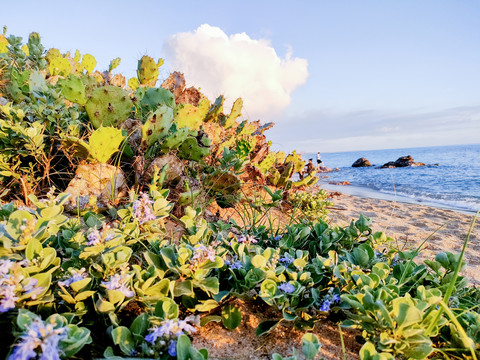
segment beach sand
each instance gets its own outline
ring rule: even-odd
[[[394,239],[394,246],[400,249],[415,249],[426,239],[430,236],[420,253],[417,262],[427,259],[433,259],[438,252],[447,252],[457,253],[461,251],[465,239],[468,233],[474,214],[470,214],[451,210],[437,208],[415,204],[395,202],[354,196],[336,193],[332,193],[335,206],[331,209],[330,218],[332,222],[342,226],[348,225],[353,220],[357,220],[360,214],[369,217],[372,221],[372,231],[382,231]],[[471,235],[464,258],[467,262],[467,268],[461,273],[469,278],[471,283],[475,285],[480,285],[480,221],[476,222]]]
[[[433,259],[438,252],[447,251],[454,253],[460,252],[474,215],[455,211],[413,204],[366,198],[331,192],[335,204],[330,211],[331,223],[344,226],[358,219],[361,213],[371,219],[373,231],[382,231],[394,239],[393,245],[401,249],[414,249],[430,236],[416,262],[426,259]],[[236,330],[228,331],[221,324],[213,322],[201,328],[193,338],[194,345],[198,348],[204,347],[208,349],[212,359],[271,359],[271,354],[277,352],[284,356],[292,354],[292,347],[301,350],[301,337],[304,332],[296,330],[288,323],[283,323],[269,334],[260,338],[255,335],[255,329],[261,321],[281,318],[281,314],[267,306],[262,306],[260,301],[255,304],[244,303],[240,300],[234,300],[242,310],[242,323]],[[313,332],[319,337],[321,344],[320,356],[327,360],[335,360],[342,359],[342,349],[338,330],[334,324],[324,321],[316,324]],[[462,274],[468,277],[473,285],[480,285],[480,222],[474,228],[465,255],[468,265]],[[361,346],[355,339],[361,333],[356,330],[342,329],[348,360],[359,359],[358,352]],[[231,211],[223,210],[221,218],[227,218],[235,215]],[[318,187],[314,187],[309,191],[318,191]]]

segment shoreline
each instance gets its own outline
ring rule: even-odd
[[[343,192],[333,192],[321,186],[333,197],[334,206],[330,211],[329,215],[331,222],[343,226],[348,225],[352,220],[356,221],[361,213],[372,220],[371,228],[373,232],[381,231],[395,240],[392,245],[401,249],[415,249],[426,239],[430,237],[419,254],[418,260],[433,259],[437,253],[446,251],[454,253],[460,252],[475,214],[425,205],[371,198],[347,194]],[[467,265],[462,275],[467,276],[471,284],[480,286],[480,221],[477,221],[473,229],[465,254]]]
[[[369,199],[375,199],[401,203],[405,203],[415,205],[422,205],[443,210],[449,210],[463,213],[467,215],[475,215],[476,211],[463,207],[451,205],[445,203],[428,200],[411,198],[404,195],[386,193],[371,189],[371,188],[354,185],[337,185],[319,181],[317,185],[325,190]]]

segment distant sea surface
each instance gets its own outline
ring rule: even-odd
[[[319,174],[319,185],[325,188],[353,195],[405,202],[417,203],[467,212],[477,212],[480,208],[480,144],[447,146],[363,151],[329,153],[321,153],[324,166],[331,168],[339,168],[340,171]],[[415,162],[428,164],[424,167],[414,167],[386,169],[378,169],[377,167],[406,155],[411,155]],[[373,167],[365,168],[351,168],[354,161],[362,157],[368,158]],[[305,160],[312,158],[316,165],[316,154],[302,154]],[[351,185],[333,185],[329,182],[341,182],[348,181]]]

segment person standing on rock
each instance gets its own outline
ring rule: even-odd
[[[323,163],[321,159],[321,155],[319,151],[317,154],[317,168],[319,168],[324,165],[321,164]]]

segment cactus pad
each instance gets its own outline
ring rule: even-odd
[[[178,156],[183,159],[196,161],[200,161],[205,156],[209,155],[210,151],[209,147],[205,147],[203,144],[199,144],[196,138],[192,137],[188,137],[179,147]]]
[[[147,56],[143,56],[138,62],[137,70],[137,74],[140,84],[151,87],[155,86],[155,84],[158,78],[159,72],[159,68],[163,63],[163,59],[161,59],[156,63],[153,58]]]
[[[237,118],[241,116],[241,113],[243,105],[243,100],[239,97],[234,103],[232,107],[230,115],[225,119],[224,127],[227,128],[232,127],[235,123]]]
[[[65,97],[69,101],[77,103],[81,105],[85,105],[86,101],[85,96],[85,85],[80,78],[76,76],[71,74],[66,79],[58,81],[62,88],[62,93]]]
[[[167,135],[169,130],[173,123],[173,110],[165,105],[158,107],[158,109],[150,115],[145,123],[142,128],[142,137],[145,141],[148,146],[163,138]]]
[[[101,126],[117,126],[128,118],[132,108],[133,104],[126,91],[118,87],[109,85],[107,86],[100,87],[94,90],[91,97],[87,102],[85,106],[86,111],[94,127],[98,128]]]
[[[161,88],[139,88],[136,92],[136,96],[139,101],[140,107],[143,113],[146,113],[150,111],[156,111],[158,107],[165,105],[171,108],[175,108],[175,100],[173,94],[169,90]]]

